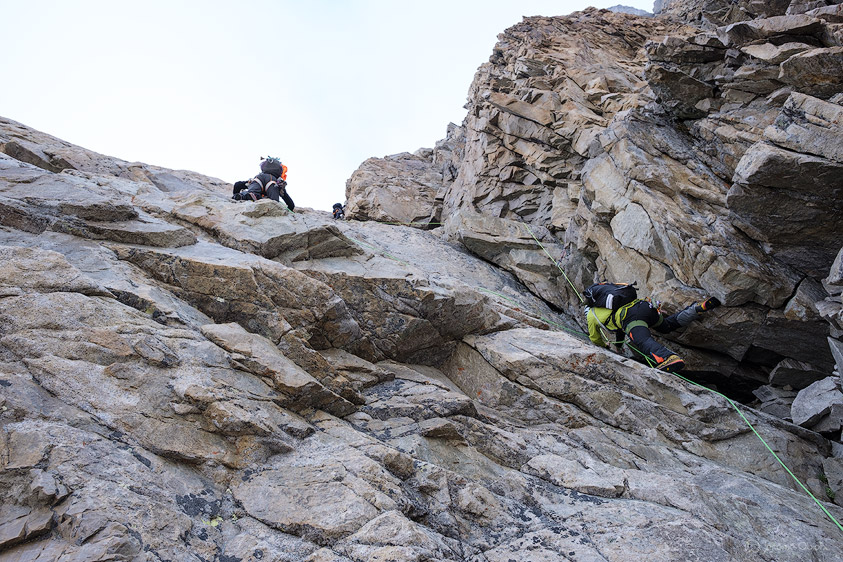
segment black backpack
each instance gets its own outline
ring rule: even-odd
[[[620,283],[607,283],[605,282],[592,285],[583,292],[583,296],[588,306],[607,308],[613,310],[617,310],[623,306],[628,304],[637,299],[637,291],[634,283],[630,284]]]

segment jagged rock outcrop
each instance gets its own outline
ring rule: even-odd
[[[366,220],[413,225],[421,227],[431,222],[439,224],[443,193],[456,177],[456,163],[462,158],[463,142],[463,130],[453,124],[449,124],[446,139],[439,141],[433,149],[421,149],[412,154],[405,153],[366,160],[352,175],[346,183],[347,217],[351,219]]]
[[[830,332],[817,307],[827,294],[820,284],[836,256],[843,232],[840,159],[843,68],[839,60],[841,3],[731,3],[712,1],[656,6],[667,17],[648,19],[590,9],[564,18],[529,18],[503,33],[491,59],[479,69],[469,92],[468,115],[463,125],[465,149],[455,180],[445,188],[442,214],[449,237],[484,259],[508,269],[545,299],[575,315],[580,303],[574,291],[520,224],[535,229],[576,288],[604,279],[636,281],[646,296],[677,306],[714,294],[727,306],[674,339],[684,354],[695,357],[691,368],[736,391],[745,392],[766,382],[781,383],[790,376],[809,384],[830,375],[834,362],[826,342]],[[802,377],[791,376],[797,364]]]
[[[521,560],[538,543],[541,555],[623,560],[646,555],[654,560],[678,560],[691,548],[713,560],[754,559],[761,555],[800,559],[800,540],[815,545],[818,560],[833,560],[835,529],[764,450],[726,402],[706,391],[594,347],[558,329],[577,329],[522,285],[550,295],[522,260],[490,255],[485,263],[431,232],[374,223],[334,222],[328,214],[306,210],[293,214],[273,202],[233,203],[222,190],[163,191],[141,179],[113,180],[55,172],[5,156],[0,174],[0,258],[0,401],[3,504],[0,508],[0,559],[55,560],[155,559],[400,560]],[[815,477],[823,467],[835,479],[828,440],[747,408],[744,412],[817,495],[826,485]],[[127,238],[137,222],[152,220],[181,234],[151,245],[146,238]],[[109,226],[103,236],[61,225],[92,217]],[[774,531],[746,544],[741,530],[745,524]],[[481,249],[487,236],[479,224],[462,230]],[[764,510],[746,510],[734,502],[766,500]],[[810,515],[805,525],[789,516],[794,507]],[[43,186],[35,199],[23,187]],[[685,529],[679,542],[673,530],[679,524]]]
[[[513,560],[838,560],[840,531],[758,440],[748,421],[837,521],[842,519],[843,466],[838,404],[832,365],[843,363],[841,254],[829,255],[833,236],[819,224],[806,225],[803,251],[791,220],[778,232],[742,196],[810,199],[817,182],[784,191],[761,160],[782,157],[796,169],[832,170],[838,165],[836,100],[799,91],[718,97],[739,80],[709,83],[708,97],[685,107],[669,96],[671,71],[708,81],[681,64],[730,68],[718,35],[666,18],[644,18],[591,10],[565,18],[530,18],[508,31],[473,84],[468,119],[434,150],[369,162],[348,184],[350,215],[370,221],[333,221],[328,213],[298,208],[294,214],[274,202],[235,203],[221,181],[99,155],[0,118],[0,481],[0,560],[253,560],[359,562],[371,560],[506,562]],[[764,411],[736,405],[704,388],[590,344],[581,332],[575,292],[597,274],[639,281],[645,292],[677,304],[713,292],[727,304],[677,338],[688,360],[748,395],[755,389]],[[838,199],[810,207],[816,221],[833,223]],[[647,63],[665,84],[662,95],[645,79]],[[757,40],[769,62],[785,55],[766,52],[784,42]],[[830,395],[825,408],[802,392]],[[421,222],[432,230],[376,222]],[[705,112],[678,122],[684,110]],[[822,19],[823,38],[835,33]]]

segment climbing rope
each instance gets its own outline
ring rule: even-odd
[[[828,518],[835,524],[837,528],[843,531],[843,526],[789,468],[759,433],[733,400],[721,393],[691,380],[676,373],[669,373],[690,384],[699,387],[723,398],[730,404],[753,433],[794,481],[798,484],[819,507]],[[586,302],[558,263],[535,236],[526,223],[525,226],[533,239],[537,243],[556,266],[571,286],[581,303]],[[543,322],[560,330],[579,336],[589,337],[588,333],[572,330],[553,321],[538,313],[537,317]],[[347,238],[360,245],[381,253],[383,256],[408,266],[409,264],[381,250],[376,247],[350,237]],[[519,312],[521,305],[515,300],[500,293],[478,286],[479,291],[494,295],[514,305]],[[655,367],[651,359],[624,339],[622,342],[608,342],[618,344],[624,344],[634,352],[642,356],[648,366]]]
[[[820,508],[831,521],[843,532],[843,526],[810,491],[788,467],[763,438],[752,424],[738,407],[735,402],[723,394],[717,391],[695,382],[682,376],[677,373],[670,373],[684,381],[713,393],[725,399],[736,411],[750,429],[777,461],[793,479],[811,498]],[[579,298],[581,303],[585,303],[582,297],[561,267],[535,236],[528,225],[524,224],[527,230],[535,241],[556,266],[560,271],[571,286]],[[651,359],[625,340],[624,344],[634,352],[642,356],[649,367],[656,367]],[[542,318],[544,321],[549,323],[546,319]],[[609,342],[612,343],[622,343],[620,342]]]
[[[579,292],[569,278],[563,269],[536,237],[532,231],[526,223],[523,223],[529,233],[535,242],[541,247],[544,252],[550,259],[555,265],[565,278],[579,299],[581,304],[585,304],[585,301]]]

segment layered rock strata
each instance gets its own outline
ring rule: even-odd
[[[678,336],[668,337],[699,379],[713,382],[746,401],[763,384],[801,389],[830,375],[835,362],[826,338],[833,334],[818,308],[828,293],[822,284],[840,248],[843,233],[840,154],[843,81],[841,28],[843,4],[828,2],[705,2],[657,5],[662,17],[646,18],[589,9],[564,18],[528,18],[504,32],[489,62],[481,66],[469,91],[468,114],[462,126],[464,148],[454,181],[443,183],[442,212],[433,204],[429,216],[445,216],[444,235],[484,259],[509,270],[543,299],[581,319],[577,290],[604,279],[637,283],[645,297],[664,302],[668,313],[711,294],[726,305]],[[349,185],[349,202],[369,196]],[[550,261],[558,260],[565,275]]]
[[[843,520],[843,470],[838,421],[841,258],[833,252],[837,102],[817,77],[765,96],[773,72],[729,74],[742,56],[720,38],[778,30],[741,46],[776,61],[795,46],[770,55],[770,46],[835,40],[833,15],[796,29],[783,20],[761,21],[741,2],[754,31],[700,28],[672,20],[590,11],[565,18],[531,18],[507,31],[472,87],[468,119],[435,149],[367,163],[349,182],[350,214],[370,221],[333,221],[329,214],[302,208],[293,214],[274,202],[235,203],[220,180],[99,155],[0,118],[0,417],[0,560],[276,560],[289,562],[584,560],[838,560],[841,531],[759,441],[747,421],[838,522]],[[581,332],[575,287],[598,275],[638,281],[645,293],[678,304],[712,292],[727,303],[674,342],[692,365],[759,394],[764,411],[730,403],[718,394],[590,344]],[[800,196],[814,221],[801,227],[787,215],[779,231],[750,199],[779,199],[790,215]],[[799,179],[811,170],[828,179],[783,188],[779,175]],[[833,59],[834,51],[822,51],[804,67]],[[687,86],[710,97],[669,94]],[[828,202],[819,205],[816,191],[828,185]],[[545,250],[568,271],[565,280]],[[414,228],[380,222],[422,222]]]
[[[293,214],[274,202],[236,203],[210,177],[190,184],[190,189],[166,191],[145,176],[123,177],[129,167],[6,121],[1,131],[45,156],[35,164],[0,154],[0,481],[5,491],[0,509],[0,560],[428,560],[634,559],[677,560],[694,551],[711,560],[802,559],[835,560],[837,530],[770,455],[727,402],[703,389],[591,346],[576,335],[576,324],[549,306],[554,289],[524,269],[517,252],[484,261],[430,231],[382,224],[332,221],[329,214],[305,209]],[[836,477],[832,446],[824,437],[744,407],[742,411],[818,498]],[[482,218],[465,217],[464,243],[493,254]],[[51,170],[47,149],[89,169]],[[549,240],[551,231],[536,228],[532,235]],[[758,529],[748,542],[745,528]]]

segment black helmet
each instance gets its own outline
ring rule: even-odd
[[[262,160],[260,166],[261,172],[269,174],[275,177],[280,177],[282,173],[282,164],[280,160],[276,158],[272,157],[267,157]]]

